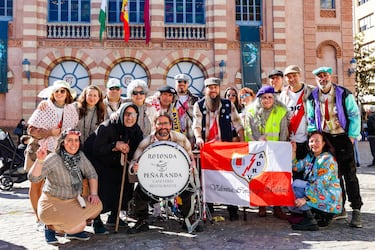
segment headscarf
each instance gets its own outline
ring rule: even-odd
[[[134,104],[129,102],[122,105],[121,106],[119,112],[119,118],[115,121],[112,122],[116,123],[116,126],[121,135],[123,141],[129,144],[130,152],[129,150],[128,156],[128,160],[131,160],[135,151],[138,146],[138,145],[143,138],[143,134],[141,129],[137,123],[138,119],[139,113],[138,107]],[[126,127],[124,121],[124,115],[125,111],[130,107],[134,108],[136,112],[138,115],[136,119],[135,124],[131,127]]]

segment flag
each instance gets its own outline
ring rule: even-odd
[[[290,142],[262,141],[257,142],[222,142],[206,143],[201,150],[201,163],[203,188],[203,197],[205,202],[209,202],[243,206],[293,206],[295,199],[291,184],[292,180],[292,171],[291,146]]]
[[[124,41],[127,42],[129,41],[130,35],[129,19],[128,4],[128,0],[123,0],[122,5],[120,17],[120,19],[123,23],[124,27]]]
[[[150,5],[149,0],[145,0],[144,5],[144,27],[145,25],[146,44],[148,44],[150,40],[151,31],[150,20]]]
[[[102,41],[102,34],[105,30],[106,18],[106,14],[107,0],[102,0],[101,5],[99,16],[100,30],[100,41]]]

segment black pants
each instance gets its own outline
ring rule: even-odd
[[[368,139],[370,147],[371,153],[373,158],[372,161],[372,165],[375,165],[375,135],[370,135],[372,136],[368,136]]]
[[[331,143],[335,150],[336,159],[338,164],[338,169],[340,181],[343,197],[343,208],[346,200],[346,194],[347,192],[349,202],[351,202],[351,207],[354,209],[360,209],[363,204],[361,198],[359,184],[358,179],[356,173],[356,169],[354,155],[354,148],[348,136],[344,134],[337,135],[325,134],[326,136]]]
[[[299,160],[304,159],[306,156],[308,152],[308,142],[306,141],[302,143],[296,143],[297,148],[296,149],[296,159]],[[293,171],[293,180],[298,179],[304,179],[303,176],[304,171],[298,172]]]

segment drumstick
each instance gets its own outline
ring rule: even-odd
[[[120,218],[119,217],[122,205],[122,201],[125,179],[126,170],[127,158],[127,153],[123,153],[124,161],[125,162],[123,168],[122,180],[121,184],[120,193],[119,204],[117,214],[115,226],[115,233],[119,232],[118,231],[119,223]]]

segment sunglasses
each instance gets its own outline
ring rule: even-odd
[[[170,122],[160,122],[155,124],[158,126],[165,126],[170,125]]]
[[[241,99],[243,99],[250,96],[254,96],[250,93],[245,93],[245,94],[240,96]]]
[[[114,90],[120,90],[120,87],[110,87],[109,90],[113,91]]]
[[[178,80],[178,83],[185,83],[186,85],[187,81],[183,80]]]
[[[127,117],[136,118],[138,114],[135,112],[126,112],[123,114]]]
[[[227,94],[227,97],[237,97],[237,95],[235,94]]]
[[[141,91],[132,91],[132,95],[145,95],[145,93],[142,89]]]
[[[66,93],[66,90],[64,89],[59,89],[55,91],[55,93],[59,93],[64,94]]]

